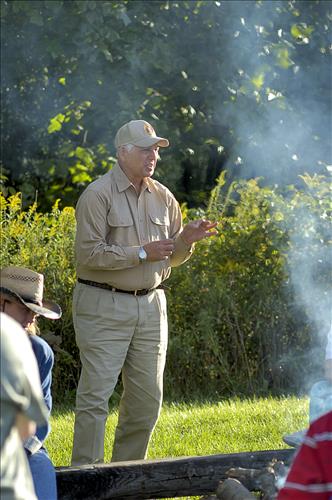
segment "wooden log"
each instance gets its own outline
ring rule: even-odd
[[[255,498],[245,486],[243,486],[241,482],[236,479],[230,478],[220,484],[217,489],[217,498],[221,500],[255,500]]]
[[[186,496],[214,493],[220,481],[227,479],[227,472],[231,467],[256,468],[261,469],[265,467],[274,459],[290,463],[295,450],[292,448],[286,449],[201,456],[159,460],[146,460],[82,466],[78,467],[57,467],[56,471],[59,500],[97,500],[122,499],[140,500],[154,498]]]

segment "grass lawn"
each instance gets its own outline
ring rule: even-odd
[[[298,398],[294,397],[274,398],[266,398],[245,400],[235,399],[226,400],[221,402],[164,403],[162,412],[150,444],[148,458],[179,457],[183,456],[216,454],[258,450],[278,449],[289,447],[281,440],[284,434],[306,428],[308,424],[308,398]],[[54,406],[51,419],[52,431],[47,440],[46,445],[53,462],[57,466],[70,464],[73,435],[74,417],[73,409],[66,406]],[[117,420],[117,412],[115,408],[111,412],[107,422],[105,449],[105,462],[110,461],[114,432]]]

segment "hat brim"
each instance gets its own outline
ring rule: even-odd
[[[42,306],[29,301],[28,299],[25,299],[14,291],[10,289],[4,287],[0,287],[0,292],[14,297],[20,301],[24,305],[35,313],[44,317],[48,319],[54,319],[52,320],[59,319],[62,315],[62,311],[60,306],[56,303],[52,301],[44,299],[42,305]]]
[[[146,137],[140,140],[138,140],[131,143],[134,145],[140,147],[149,147],[156,144],[161,147],[167,147],[169,146],[169,142],[167,139],[159,137],[155,136],[157,137]]]

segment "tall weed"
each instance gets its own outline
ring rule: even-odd
[[[56,359],[53,377],[53,394],[69,390],[75,387],[79,372],[78,353],[75,342],[71,314],[71,296],[76,277],[74,265],[74,249],[73,244],[75,232],[75,221],[74,208],[66,207],[61,211],[56,202],[50,213],[38,213],[36,204],[31,205],[26,211],[22,210],[22,202],[20,192],[6,199],[0,192],[1,209],[0,213],[1,235],[1,246],[0,263],[1,267],[12,265],[27,267],[44,274],[44,296],[58,302],[63,310],[62,319],[53,322],[39,319],[39,324],[42,334],[50,343],[55,351]]]
[[[258,180],[240,181],[228,187],[223,174],[212,192],[208,208],[199,212],[182,207],[185,219],[208,217],[218,221],[219,233],[217,237],[199,242],[192,258],[184,265],[174,269],[168,281],[169,347],[165,378],[165,392],[168,397],[191,398],[198,395],[209,397],[218,396],[277,393],[305,390],[315,376],[319,377],[324,355],[324,337],[317,334],[326,331],[328,324],[326,312],[331,304],[331,187],[326,178],[303,176],[303,189],[290,186],[282,193],[276,187],[261,187]],[[50,213],[39,213],[35,204],[23,211],[20,194],[6,198],[1,197],[1,266],[12,264],[30,267],[45,274],[45,295],[59,302],[63,310],[63,317],[57,322],[41,321],[41,331],[52,343],[56,356],[53,387],[55,397],[61,398],[63,393],[75,390],[80,368],[71,315],[71,298],[75,281],[74,252],[75,218],[73,208],[58,209],[57,202]],[[306,288],[308,301],[303,298],[300,284]],[[313,313],[318,310],[319,318]]]

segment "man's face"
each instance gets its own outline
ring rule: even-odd
[[[124,150],[123,154],[124,162],[124,166],[128,174],[129,174],[135,178],[140,179],[147,177],[152,177],[159,157],[158,153],[160,148],[156,145],[153,146],[145,148],[135,146],[129,151]]]
[[[8,299],[2,296],[1,297],[1,310],[17,321],[24,329],[28,329],[34,322],[38,315],[36,314],[26,306],[15,299],[9,298]]]

